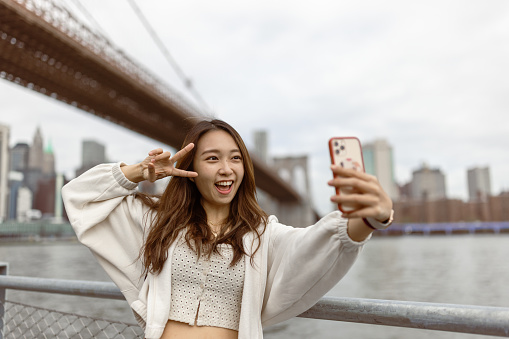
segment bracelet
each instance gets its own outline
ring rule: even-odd
[[[363,221],[366,225],[374,230],[382,230],[387,228],[392,224],[394,215],[394,210],[391,210],[391,213],[389,219],[385,220],[386,221],[381,222],[371,217],[363,218],[362,219]]]

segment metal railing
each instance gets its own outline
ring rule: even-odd
[[[509,308],[417,302],[351,298],[324,297],[315,305],[298,317],[401,327],[485,335],[504,337],[509,337]],[[6,324],[3,323],[4,314],[5,290],[10,289],[103,298],[116,299],[125,299],[118,289],[113,283],[34,278],[10,276],[6,275],[8,264],[0,263],[0,339],[4,339],[1,333]]]
[[[5,324],[0,332],[0,338],[5,339],[62,339],[66,338],[87,339],[106,339],[110,338],[121,339],[128,339],[143,338],[143,330],[138,325],[115,321],[101,319],[70,313],[53,310],[15,302],[8,301],[4,303],[6,312],[4,313]]]

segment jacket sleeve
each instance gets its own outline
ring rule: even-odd
[[[138,256],[143,243],[148,207],[133,195],[136,191],[137,184],[130,181],[124,176],[120,168],[120,163],[115,164],[104,164],[96,166],[68,183],[62,188],[62,195],[67,214],[79,241],[89,248],[110,277],[120,289],[130,304],[139,296],[137,291],[143,282],[142,275],[142,266]]]
[[[262,320],[263,326],[268,326],[294,317],[304,312],[312,306],[333,287],[337,284],[354,263],[367,239],[361,242],[355,242],[347,234],[347,219],[342,218],[340,212],[333,212],[324,217],[315,224],[306,228],[295,228],[278,223],[274,217],[270,218],[266,231],[270,237],[268,250],[267,273],[267,280],[262,311]]]

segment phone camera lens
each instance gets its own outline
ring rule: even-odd
[[[336,154],[339,154],[340,152],[339,148],[338,150],[337,148],[335,151]]]
[[[334,144],[334,146],[338,146],[339,145],[338,141],[335,141]]]
[[[342,144],[340,147],[341,150],[344,150],[345,148],[344,144],[343,146]]]

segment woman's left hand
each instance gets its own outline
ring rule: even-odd
[[[337,165],[332,165],[331,168],[335,178],[329,181],[328,184],[334,187],[338,190],[348,191],[348,194],[338,194],[331,197],[331,201],[339,204],[346,205],[353,210],[343,213],[343,217],[348,218],[362,218],[371,217],[381,222],[388,220],[390,218],[393,202],[381,186],[376,177],[368,174],[351,169],[345,169]]]

